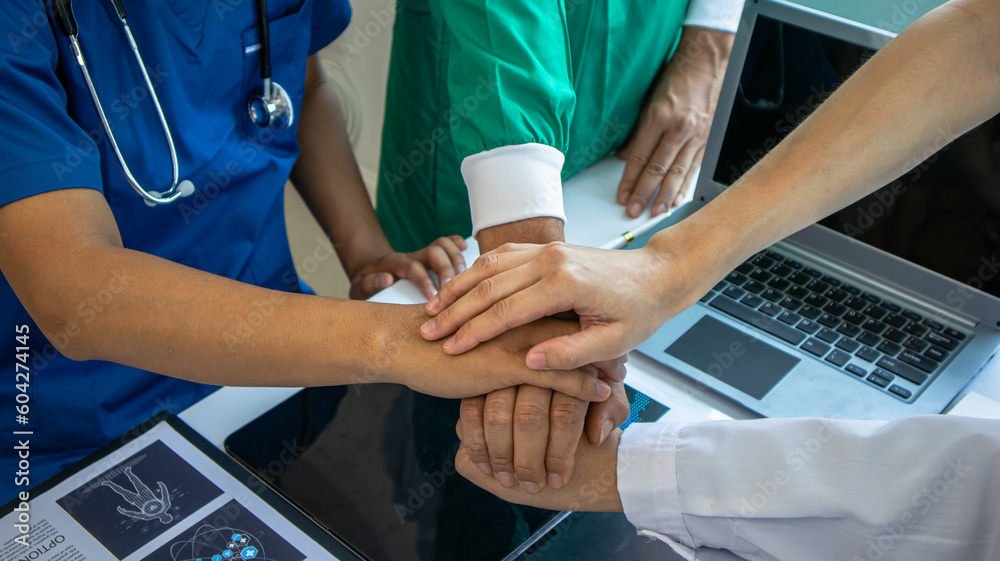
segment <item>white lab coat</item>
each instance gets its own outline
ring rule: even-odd
[[[733,558],[714,549],[728,550],[749,560],[940,561],[1000,560],[1000,421],[946,416],[917,416],[891,422],[808,419],[775,419],[631,425],[623,434],[618,454],[618,485],[625,513],[641,533],[664,540],[687,559]]]

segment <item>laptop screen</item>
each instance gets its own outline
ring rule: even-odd
[[[821,221],[822,225],[944,275],[1000,296],[1000,275],[997,270],[1000,233],[1000,128],[994,118],[934,155],[890,185]],[[759,15],[755,24],[713,178],[719,185],[730,186],[773,148],[874,54],[873,50]]]

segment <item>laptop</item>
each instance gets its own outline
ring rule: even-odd
[[[862,419],[890,419],[945,410],[1000,347],[1000,308],[996,232],[1000,214],[999,194],[975,174],[975,156],[998,139],[994,121],[964,136],[892,184],[857,203],[751,257],[722,280],[701,301],[669,321],[638,349],[651,358],[766,417],[813,416]],[[693,200],[664,224],[669,226],[711,201],[767,153],[893,35],[874,28],[778,0],[756,0],[745,4]],[[637,240],[636,248],[652,236],[651,232]]]

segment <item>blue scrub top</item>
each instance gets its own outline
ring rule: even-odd
[[[128,20],[171,129],[179,160],[180,178],[193,181],[197,193],[172,204],[149,208],[127,183],[102,128],[85,83],[57,23],[45,11],[52,8],[34,0],[7,0],[0,16],[0,121],[6,128],[0,139],[0,206],[43,192],[68,188],[90,188],[102,191],[114,213],[125,247],[236,280],[283,291],[302,291],[289,251],[283,212],[283,187],[298,153],[295,127],[279,132],[253,125],[246,111],[250,97],[261,92],[255,3],[200,0],[126,0]],[[16,464],[10,430],[31,430],[30,486],[34,486],[163,409],[179,411],[216,389],[104,361],[72,362],[57,352],[26,313],[5,278],[0,285],[0,331],[8,334],[0,352],[0,368],[10,376],[0,387],[0,431],[9,435],[0,446],[0,504],[14,497]],[[110,1],[74,2],[82,50],[118,143],[134,176],[146,190],[166,191],[171,177],[169,151],[155,110]],[[290,93],[299,119],[307,56],[325,46],[344,30],[351,16],[347,0],[269,0],[272,77]],[[22,324],[30,328],[30,424],[15,424],[15,328]],[[117,284],[109,283],[109,290],[79,304],[76,323],[84,330],[113,296]],[[1,243],[18,243],[15,231]]]

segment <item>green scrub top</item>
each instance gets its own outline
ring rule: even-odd
[[[470,235],[472,230],[468,193],[459,168],[464,157],[502,146],[538,143],[554,147],[566,155],[561,177],[565,180],[623,145],[638,119],[646,93],[675,49],[688,6],[687,0],[506,0],[485,4],[471,0],[399,0],[394,27],[377,195],[377,213],[391,244],[399,251],[415,251],[442,235]]]

